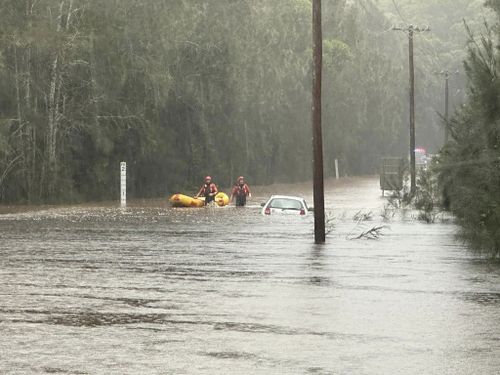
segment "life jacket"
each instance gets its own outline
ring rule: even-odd
[[[217,188],[215,184],[213,183],[209,183],[211,184],[204,184],[203,189],[203,194],[207,200],[208,198],[209,200],[209,194],[217,191]]]
[[[245,196],[245,197],[249,194],[249,190],[246,184],[241,185],[239,184],[235,184],[233,188],[233,195],[238,196],[236,197],[241,197]]]

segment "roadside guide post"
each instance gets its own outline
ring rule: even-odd
[[[323,152],[322,143],[321,114],[321,98],[322,76],[322,28],[321,5],[321,0],[313,0],[313,72],[312,105],[313,155],[313,171],[314,213],[315,221],[314,225],[315,239],[315,244],[321,244],[325,242],[325,223],[324,200]]]
[[[121,194],[120,193],[121,200],[120,198],[121,206],[122,208],[126,207],[126,162],[121,162],[120,165],[120,188]]]

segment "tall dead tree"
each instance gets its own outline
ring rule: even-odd
[[[46,147],[47,147],[47,156],[46,173],[48,193],[49,197],[53,197],[58,176],[57,167],[57,141],[60,119],[62,114],[60,108],[63,81],[62,74],[62,65],[64,62],[64,51],[67,46],[58,45],[54,54],[51,71],[51,78],[48,99],[48,127]],[[57,33],[58,35],[68,31],[70,27],[73,10],[74,0],[69,0],[67,11],[65,13],[65,0],[61,0],[59,6],[59,14],[57,20]]]

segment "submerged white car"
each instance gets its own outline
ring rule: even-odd
[[[304,216],[308,214],[313,209],[308,207],[306,202],[304,198],[295,196],[274,195],[269,198],[267,202],[262,204],[262,215],[283,214],[292,214]]]

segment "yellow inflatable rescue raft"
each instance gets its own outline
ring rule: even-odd
[[[178,193],[173,195],[172,195],[169,200],[172,206],[175,207],[203,207],[204,205],[204,199],[196,198],[182,194]]]
[[[215,196],[215,202],[216,202],[218,206],[222,207],[228,205],[229,203],[229,198],[226,193],[220,192]]]
[[[178,193],[170,197],[169,201],[173,207],[203,207],[205,204],[205,197],[197,198]],[[215,203],[221,207],[225,206],[229,204],[229,197],[224,192],[219,192],[215,197]]]

